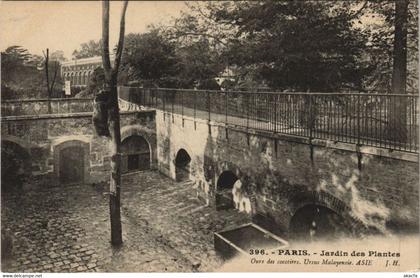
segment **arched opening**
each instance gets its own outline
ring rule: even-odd
[[[82,72],[81,75],[81,81],[80,85],[86,85],[85,82],[85,75],[86,77],[85,72]]]
[[[88,86],[91,78],[92,72],[93,71],[88,71],[87,74],[86,86],[87,84]]]
[[[20,189],[23,184],[24,180],[31,175],[31,159],[30,155],[27,150],[26,150],[18,144],[14,142],[2,140],[1,143],[1,159],[3,163],[1,163],[1,188],[3,192],[6,192],[17,189]]]
[[[216,193],[216,209],[220,210],[223,209],[230,209],[235,207],[233,199],[233,193],[232,191],[235,183],[238,179],[238,177],[231,171],[224,171],[219,177],[217,182]]]
[[[75,145],[73,146],[69,146],[64,148],[60,150],[59,155],[59,177],[60,183],[65,184],[71,184],[80,183],[84,181],[84,177],[85,163],[83,158],[85,157],[85,151],[83,146]]]
[[[142,170],[146,170],[150,169],[150,149],[149,144],[146,139],[139,135],[132,135],[122,140],[121,150],[123,154],[122,165],[122,172],[124,173]]]
[[[344,218],[325,206],[313,204],[308,204],[298,209],[293,216],[290,222],[289,231],[290,240],[301,240],[305,241],[309,240],[313,241],[325,239],[333,239],[341,237],[344,235],[348,234],[348,230],[344,223]]]
[[[190,166],[191,158],[187,151],[184,149],[180,149],[177,153],[175,160],[175,167],[176,181],[186,181],[190,179]]]
[[[81,76],[82,78],[81,74],[83,73],[79,72],[77,74],[77,78],[76,85],[81,85]]]

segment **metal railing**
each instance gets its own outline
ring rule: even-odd
[[[189,117],[219,122],[251,129],[262,130],[276,133],[287,134],[315,139],[325,139],[337,142],[352,143],[362,146],[371,146],[418,153],[419,116],[418,105],[418,95],[406,94],[408,95],[365,93],[300,93],[256,92],[195,90],[180,89],[119,87],[120,97],[134,103]]]
[[[53,98],[49,99],[35,99],[13,100],[3,100],[1,103],[1,117],[31,115],[29,116],[51,114],[67,114],[71,113],[92,112],[93,110],[93,98]]]

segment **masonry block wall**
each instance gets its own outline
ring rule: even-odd
[[[342,216],[349,228],[356,230],[369,229],[386,233],[390,227],[418,230],[419,201],[418,188],[418,157],[414,155],[394,155],[379,153],[372,148],[358,149],[352,145],[318,141],[310,143],[307,139],[248,131],[184,117],[162,113],[158,111],[156,115],[158,164],[159,169],[172,178],[176,176],[175,157],[180,149],[186,150],[191,155],[190,176],[193,183],[191,188],[210,205],[214,205],[218,179],[224,171],[230,170],[242,181],[241,196],[251,207],[248,211],[255,220],[277,234],[287,233],[293,216],[298,209],[308,204],[317,204],[328,208]]]
[[[84,161],[83,182],[90,183],[109,180],[110,159],[109,146],[109,139],[104,137],[98,137],[93,130],[91,116],[88,112],[86,115],[74,115],[70,114],[63,116],[56,115],[42,116],[28,116],[23,119],[19,120],[12,118],[2,120],[2,142],[10,142],[17,145],[25,151],[30,159],[30,169],[26,169],[31,176],[47,176],[51,178],[50,182],[55,184],[59,183],[60,173],[60,153],[64,148],[71,147],[79,147],[84,150],[82,160]],[[135,134],[142,136],[148,141],[151,150],[151,164],[156,166],[156,146],[155,119],[153,111],[142,111],[140,112],[123,112],[121,115],[121,126],[123,139],[127,136]]]

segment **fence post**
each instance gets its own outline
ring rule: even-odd
[[[196,103],[197,95],[197,91],[194,90],[193,93],[194,91],[194,122],[196,118]]]
[[[164,119],[165,121],[166,111],[166,101],[165,97],[166,99],[166,94],[164,90],[161,90],[162,97],[163,101],[163,111]]]
[[[158,92],[156,88],[152,88],[153,95],[155,102],[155,108],[159,109],[158,108],[159,106],[158,99]]]
[[[208,97],[208,120],[210,123],[211,119],[211,100],[210,91],[207,91]]]
[[[358,94],[357,97],[357,145],[360,146],[360,94]]]
[[[185,91],[181,90],[181,112],[182,118],[183,120],[184,110],[184,92]]]
[[[279,99],[280,95],[273,95],[274,101],[272,103],[273,108],[272,108],[274,112],[274,133],[277,133],[278,131],[277,123],[278,121],[278,109]]]
[[[313,103],[312,96],[311,94],[308,94],[309,98],[309,115],[308,119],[309,121],[309,139],[312,140],[313,136],[314,117]]]
[[[249,128],[249,116],[250,110],[249,112],[250,108],[250,93],[244,93],[246,96],[246,108],[247,112],[246,110],[247,118],[247,123],[246,125],[248,131]]]
[[[181,117],[182,127],[184,127],[184,92],[183,90],[179,91],[181,92]]]
[[[228,91],[225,91],[226,96],[225,99],[225,123],[227,126],[228,122]]]
[[[172,123],[174,123],[174,106],[177,92],[175,90],[173,91],[172,92],[172,98],[171,102],[172,112]]]

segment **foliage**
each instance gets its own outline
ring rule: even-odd
[[[121,72],[127,75],[130,81],[140,81],[145,86],[175,87],[194,88],[194,87],[212,89],[219,88],[214,79],[221,70],[218,63],[216,54],[211,48],[208,40],[204,38],[200,40],[191,42],[188,44],[180,44],[175,40],[170,38],[164,30],[155,28],[144,34],[128,34],[125,39],[125,46],[122,63],[123,68]]]
[[[2,72],[1,76],[2,90],[2,99],[9,99],[42,98],[47,97],[46,78],[44,68],[44,57],[30,54],[26,49],[20,46],[11,46],[1,53],[1,62]],[[50,71],[49,75],[51,80],[53,77],[56,66],[59,71],[59,64],[56,62],[61,59],[60,52],[54,52],[54,60],[50,60],[49,65]],[[53,92],[53,96],[59,96],[61,92],[61,86],[55,86],[55,90]],[[58,85],[62,83],[59,72],[58,72],[56,82]]]
[[[43,90],[43,78],[42,71],[38,67],[42,60],[39,56],[33,56],[25,49],[20,46],[12,46],[7,48],[4,52],[1,52],[1,62],[2,72],[1,76],[2,90],[2,99],[30,98],[39,97],[43,97],[47,92]]]
[[[235,36],[228,40],[228,46],[224,54],[225,59],[231,64],[237,65],[240,70],[239,75],[248,76],[255,80],[265,81],[273,88],[306,91],[333,91],[345,87],[360,87],[364,76],[369,70],[369,66],[363,63],[362,55],[368,36],[353,24],[354,14],[346,3],[337,3],[330,1],[267,1],[261,2],[231,3],[229,7],[223,6],[214,6],[212,12],[213,19],[218,23],[232,26],[237,30]]]
[[[160,34],[158,30],[153,30],[143,34],[133,34],[133,33],[126,35],[125,40],[122,62],[123,71],[125,71],[128,75],[130,80],[142,80],[146,85],[169,86],[173,83],[173,77],[176,73],[176,65],[175,48],[174,44],[167,40]]]
[[[219,89],[219,87],[215,81],[215,79],[223,69],[223,68],[219,62],[217,53],[210,47],[209,39],[204,38],[200,38],[200,40],[191,42],[183,46],[177,47],[177,68],[178,66],[177,76],[178,82],[181,87],[191,88],[196,87],[202,89]]]
[[[369,89],[374,89],[378,90],[389,91],[391,86],[392,73],[393,69],[393,47],[394,35],[395,13],[395,0],[386,0],[382,1],[368,1],[368,11],[365,16],[369,18],[372,23],[365,26],[370,32],[369,44],[365,51],[374,70],[371,75],[367,77],[365,86]],[[409,1],[408,10],[408,22],[407,27],[408,31],[407,38],[407,90],[410,92],[418,92],[418,6],[417,1]]]
[[[81,44],[79,50],[74,50],[72,54],[75,59],[89,58],[90,57],[101,56],[102,50],[102,40],[97,41],[91,40],[89,41]]]
[[[218,67],[232,69],[236,80],[227,87],[245,88],[256,87],[267,84],[274,89],[287,90],[332,91],[346,89],[361,90],[381,90],[389,88],[391,80],[395,9],[395,0],[359,0],[355,1],[218,1],[187,3],[189,10],[174,20],[172,25],[159,27],[165,35],[182,47],[206,39],[212,52],[217,56]],[[408,89],[415,92],[418,87],[418,36],[417,32],[418,14],[416,1],[409,2],[408,46]]]
[[[51,53],[50,54],[50,58],[48,58],[52,61],[64,62],[67,60],[64,55],[64,51],[58,50],[56,51],[55,51]]]

